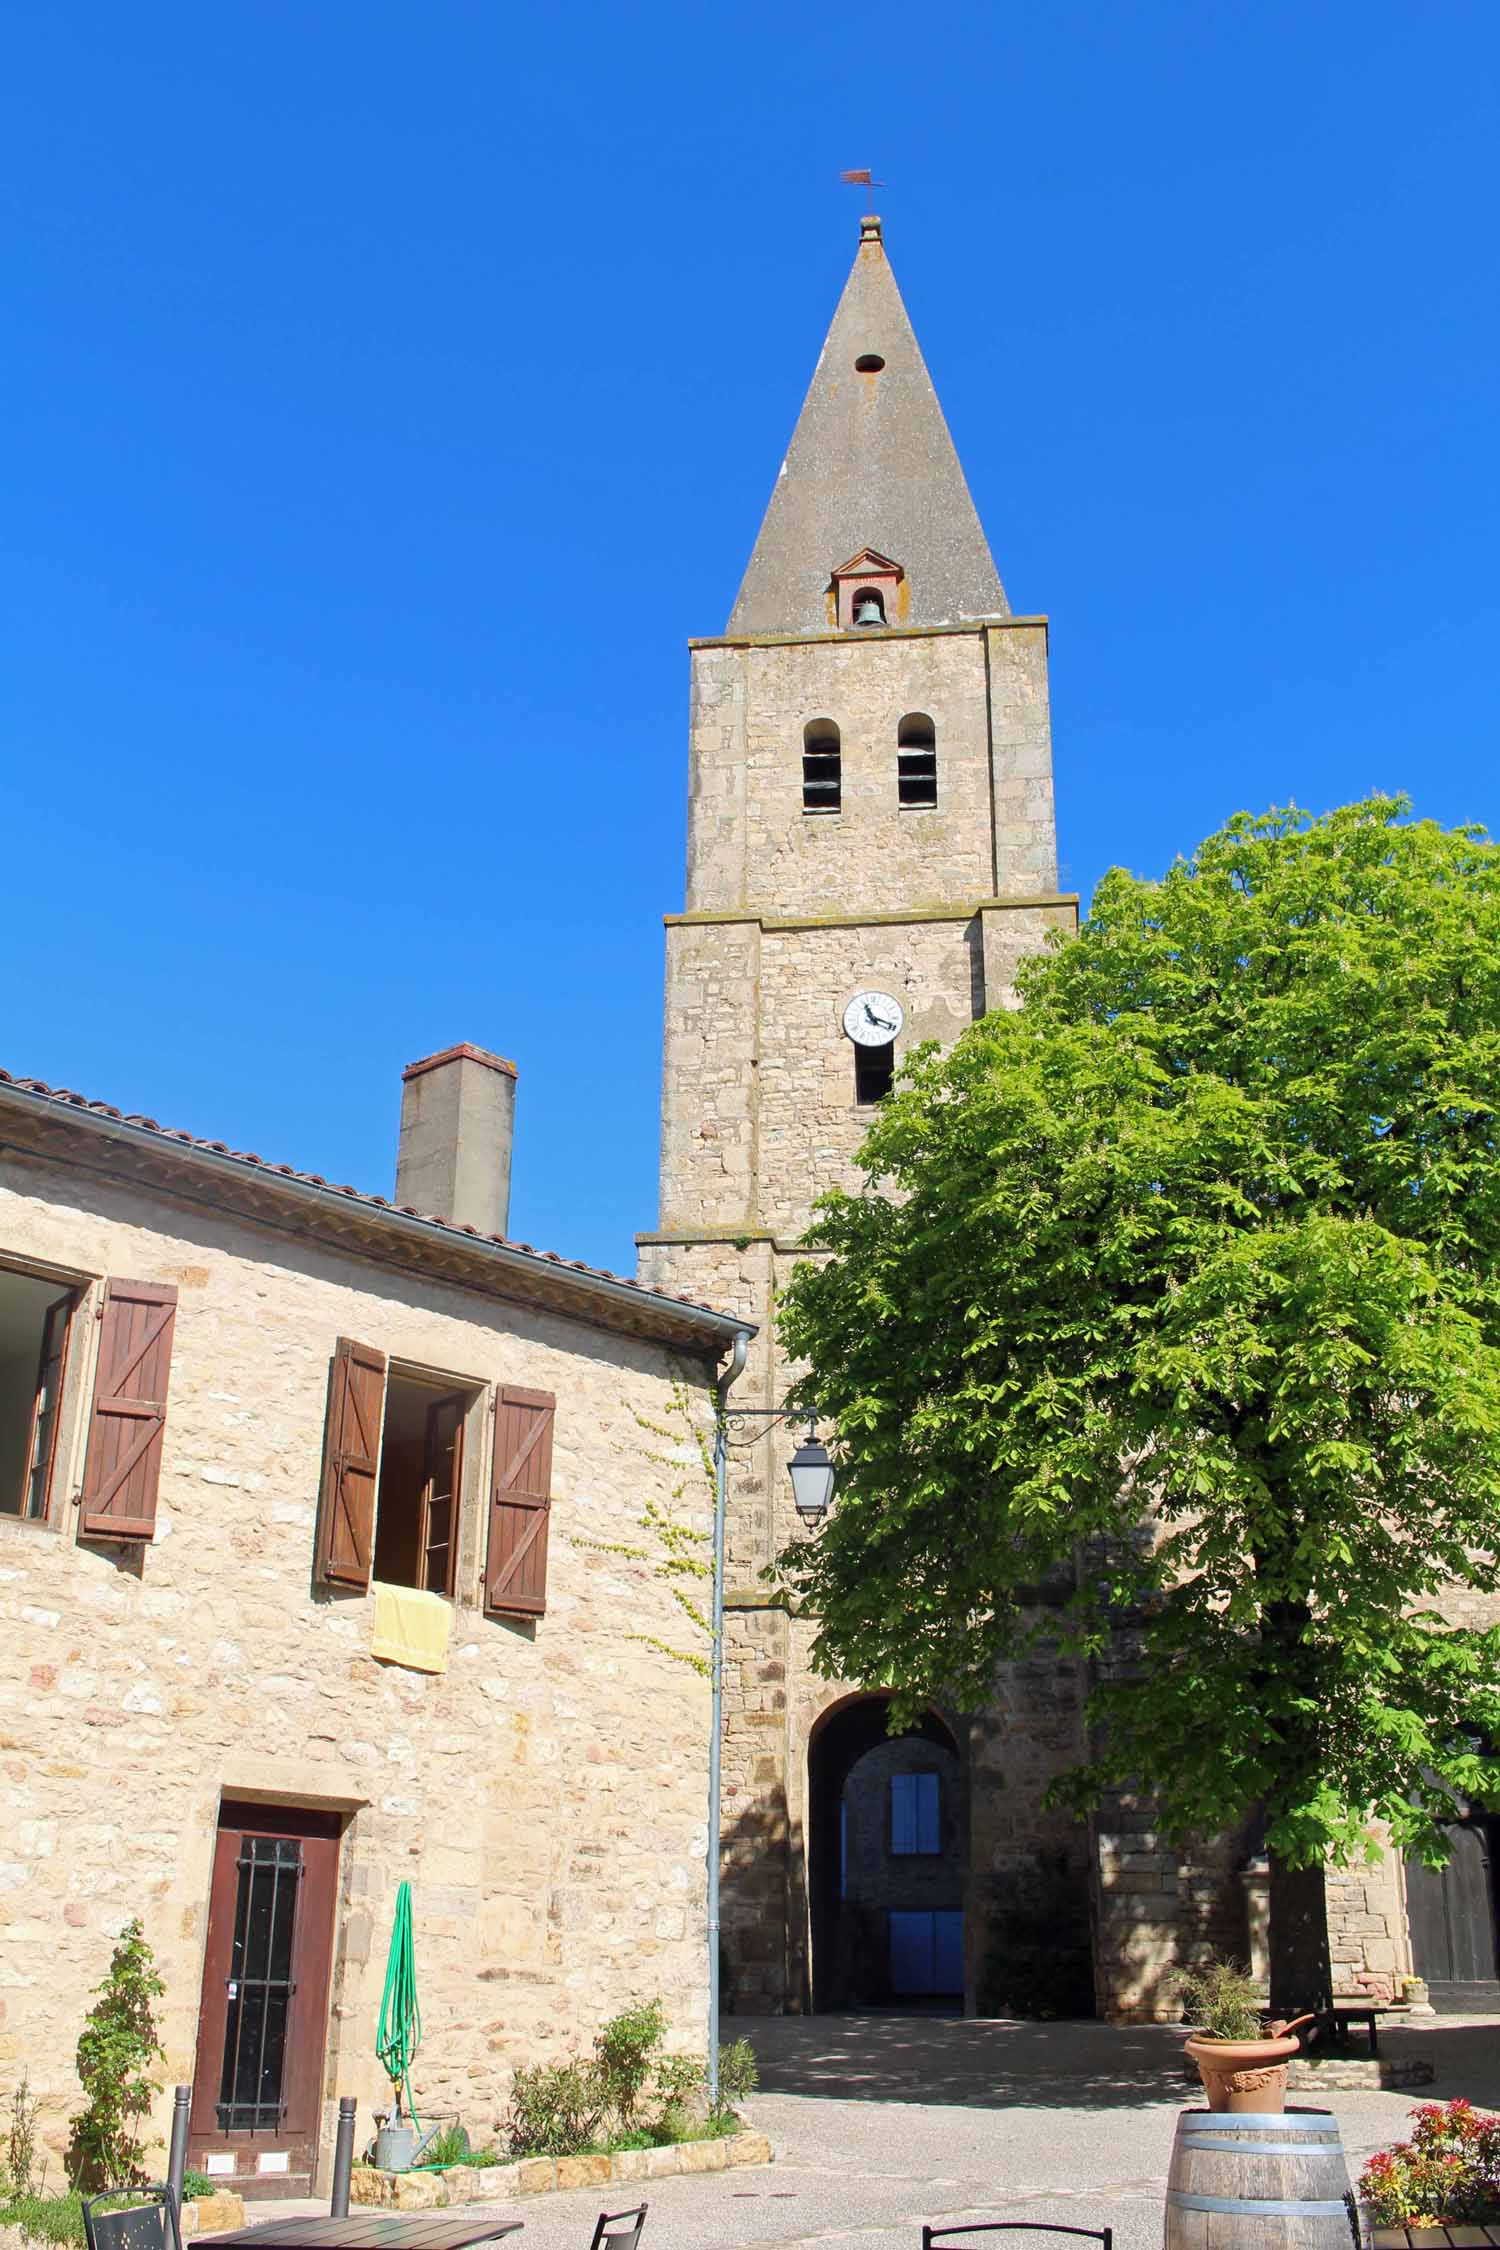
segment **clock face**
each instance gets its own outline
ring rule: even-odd
[[[842,1024],[845,1034],[856,1043],[867,1047],[889,1044],[900,1034],[904,1023],[904,1012],[899,1002],[889,994],[875,989],[856,993],[843,1011]]]

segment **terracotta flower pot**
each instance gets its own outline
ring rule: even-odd
[[[1197,2065],[1210,2111],[1275,2113],[1283,2110],[1290,2059],[1301,2045],[1294,2035],[1231,2041],[1194,2036],[1187,2039],[1185,2049]]]

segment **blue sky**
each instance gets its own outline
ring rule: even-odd
[[[1112,861],[1153,872],[1236,808],[1405,788],[1434,817],[1499,824],[1497,12],[1491,0],[1437,6],[1052,0],[1046,5],[507,8],[478,0],[264,0],[243,8],[5,5],[0,184],[7,341],[0,370],[0,817],[7,842],[0,1063],[374,1190],[391,1186],[401,1066],[454,1039],[487,1043],[520,1064],[513,1233],[624,1270],[655,1215],[662,912],[682,904],[687,636],[721,630],[855,242],[858,199],[838,171],[874,165],[889,248],[1014,608],[1051,615],[1056,774],[1064,878],[1086,894]]]

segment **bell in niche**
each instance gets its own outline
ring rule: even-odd
[[[875,591],[866,589],[856,595],[853,606],[853,623],[856,627],[867,626],[883,626],[885,622],[883,603],[880,595]]]

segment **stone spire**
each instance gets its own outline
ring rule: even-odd
[[[937,626],[975,617],[1008,614],[1008,605],[933,386],[885,254],[879,217],[866,215],[854,264],[830,327],[729,622],[730,634],[825,632],[833,624],[829,592],[832,574],[866,548],[892,559],[904,572],[900,605],[888,622]]]

